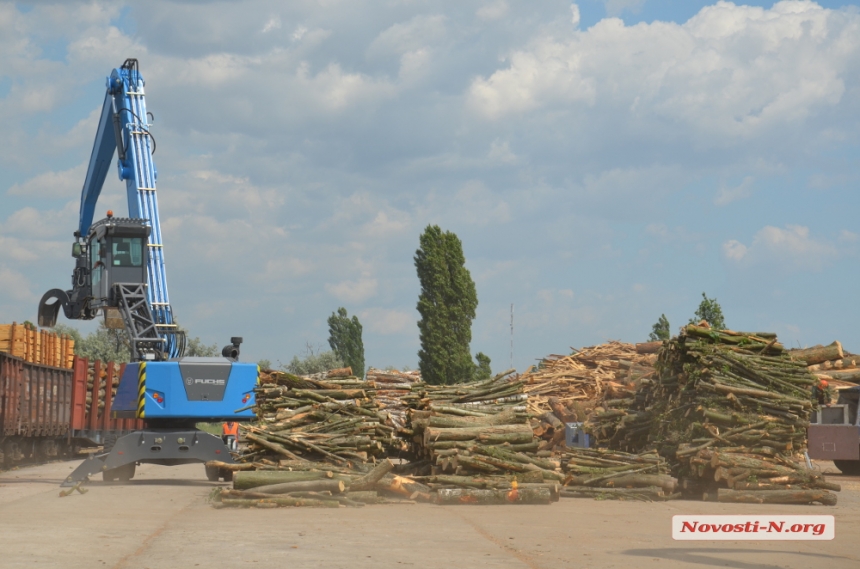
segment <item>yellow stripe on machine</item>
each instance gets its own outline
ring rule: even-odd
[[[145,394],[146,390],[145,386],[146,380],[146,363],[142,361],[139,365],[138,374],[138,394],[137,417],[140,418],[145,418]]]

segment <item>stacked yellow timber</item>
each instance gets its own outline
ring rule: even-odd
[[[4,352],[36,364],[65,368],[72,368],[74,361],[74,340],[66,334],[58,334],[48,330],[40,330],[35,326],[29,323],[20,324],[14,323],[10,324],[0,325],[0,352]]]
[[[117,363],[102,363],[99,375],[99,390],[97,396],[98,417],[102,416],[105,408],[105,398],[107,386],[108,366],[114,366],[111,389],[111,400],[115,399],[121,376],[120,372],[121,364]],[[95,376],[95,362],[91,361],[88,363],[87,376],[86,409],[87,414],[91,413],[93,391]]]

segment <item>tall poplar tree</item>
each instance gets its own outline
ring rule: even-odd
[[[365,371],[364,367],[365,363],[362,335],[362,326],[355,315],[350,319],[345,308],[341,307],[327,319],[329,327],[329,344],[337,358],[341,360],[343,364],[351,367],[354,375],[364,377]]]
[[[430,384],[448,384],[472,380],[476,368],[470,354],[471,324],[475,317],[478,302],[475,285],[465,265],[462,243],[454,233],[442,230],[436,225],[428,226],[420,237],[420,246],[414,258],[421,289],[417,309],[421,317],[418,323],[420,344],[419,357],[419,367],[423,380]]]

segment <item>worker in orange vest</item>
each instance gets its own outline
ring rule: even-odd
[[[229,450],[236,451],[238,450],[238,444],[239,428],[237,422],[224,422],[222,425],[222,439]]]

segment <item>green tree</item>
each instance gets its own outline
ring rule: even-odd
[[[430,384],[448,384],[470,380],[474,375],[475,365],[472,361],[469,348],[471,340],[471,324],[474,319],[478,302],[475,285],[465,265],[462,243],[453,232],[444,232],[437,226],[428,226],[420,237],[420,246],[414,258],[421,289],[417,309],[421,317],[418,323],[420,344],[419,365],[423,380]]]
[[[191,357],[213,357],[220,356],[221,351],[215,343],[208,345],[204,344],[202,340],[198,337],[188,338],[187,336],[185,351],[184,355]]]
[[[301,358],[294,356],[290,363],[281,366],[281,368],[295,375],[309,375],[343,367],[343,363],[333,351],[321,351],[308,343],[306,346],[305,355]]]
[[[703,291],[702,295],[703,299],[700,303],[698,308],[695,313],[695,317],[688,322],[691,324],[697,324],[702,320],[707,321],[713,330],[724,330],[726,327],[721,307],[715,298],[711,299],[707,298],[706,294]]]
[[[480,381],[492,378],[492,373],[490,365],[491,362],[490,357],[479,351],[475,356],[476,363],[478,364],[475,366],[474,381]]]
[[[328,342],[334,353],[344,364],[351,367],[354,375],[363,377],[365,370],[364,348],[362,338],[362,325],[354,314],[350,320],[345,308],[341,307],[328,318],[329,334]]]
[[[661,316],[658,320],[652,327],[652,331],[649,336],[649,340],[652,341],[668,340],[670,337],[670,324],[668,320],[665,316],[665,314],[661,314]]]
[[[104,362],[129,362],[131,358],[130,345],[126,332],[122,330],[106,328],[103,320],[96,331],[90,333],[75,343],[75,351],[76,355],[92,360],[100,360]],[[53,328],[57,330],[59,326]]]

